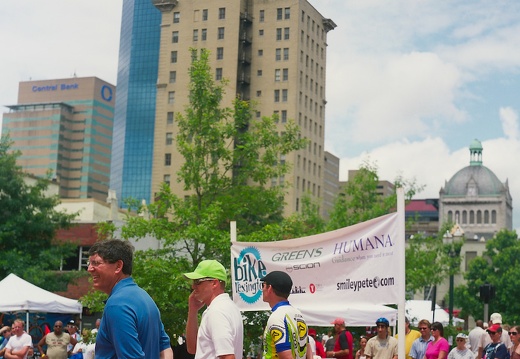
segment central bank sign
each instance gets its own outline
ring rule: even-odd
[[[65,91],[75,90],[79,89],[79,83],[73,83],[71,84],[67,83],[63,83],[61,84],[50,85],[40,86],[35,86],[37,85],[32,86],[32,92],[44,92]],[[113,95],[113,89],[109,86],[103,85],[100,90],[100,94],[103,99],[108,102],[112,101]]]

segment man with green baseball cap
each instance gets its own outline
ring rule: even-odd
[[[194,271],[189,273],[184,273],[185,278],[193,280],[192,285],[193,292],[189,296],[189,305],[186,329],[186,341],[188,353],[195,354],[195,359],[242,359],[243,345],[243,324],[241,312],[225,291],[225,284],[227,280],[227,274],[223,265],[215,260],[205,260],[200,262]],[[200,328],[198,324],[198,312],[205,304],[207,307],[202,315]]]

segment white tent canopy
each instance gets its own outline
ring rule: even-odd
[[[406,306],[405,304],[406,315],[410,321],[411,325],[417,326],[419,321],[423,319],[426,319],[431,322],[435,321],[440,323],[444,326],[448,325],[449,321],[449,314],[436,303],[435,310],[435,318],[433,315],[434,313],[431,309],[431,301],[413,300],[406,301]],[[453,317],[453,326],[464,322],[464,320],[457,318]]]
[[[11,273],[0,282],[0,312],[14,312],[18,311],[37,312],[60,313],[82,313],[82,306],[79,301],[60,296],[51,292],[47,291],[28,282]]]
[[[345,320],[345,324],[350,327],[363,326],[374,326],[377,319],[381,317],[387,318],[392,326],[395,325],[397,317],[397,310],[386,306],[380,305],[344,303],[346,304],[337,309],[330,306],[308,305],[308,307],[300,306],[297,307],[302,313],[308,325],[329,327],[332,326],[331,322],[336,318],[341,318]]]

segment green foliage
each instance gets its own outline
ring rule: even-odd
[[[56,272],[60,267],[62,258],[66,258],[73,254],[78,245],[58,243],[55,239],[56,231],[62,228],[68,228],[76,214],[67,214],[54,209],[59,203],[59,197],[45,195],[50,183],[50,174],[45,178],[35,179],[35,185],[28,185],[25,180],[27,176],[16,162],[21,153],[11,151],[12,142],[8,135],[2,135],[0,142],[0,278],[6,277],[9,273],[14,273],[34,284],[49,290],[64,290],[69,280],[78,276],[78,272],[64,272],[57,276]]]
[[[489,313],[498,312],[511,324],[520,322],[520,304],[510,299],[520,295],[520,287],[515,280],[516,276],[516,271],[520,264],[520,243],[516,231],[501,230],[496,234],[494,238],[486,242],[486,250],[482,257],[478,257],[472,260],[469,265],[469,269],[464,276],[467,282],[466,284],[455,288],[455,305],[461,307],[464,314],[468,314],[480,319],[483,313],[484,303],[479,299],[480,286],[487,283],[491,284],[495,287],[496,297],[489,302]]]
[[[428,286],[438,285],[444,281],[451,272],[455,275],[460,268],[460,256],[449,257],[449,246],[443,243],[443,237],[447,230],[452,226],[448,223],[443,225],[441,229],[436,237],[426,237],[419,234],[409,239],[406,251],[406,293],[414,293]],[[459,251],[463,241],[455,245]]]
[[[336,200],[334,208],[330,216],[330,220],[327,226],[327,230],[333,230],[369,220],[389,213],[396,210],[397,196],[395,192],[389,196],[378,196],[377,189],[379,178],[376,165],[367,160],[359,169],[355,175],[346,184],[343,190],[339,195]],[[414,180],[408,181],[399,176],[395,181],[395,188],[402,187],[405,189],[405,199],[411,199],[418,192],[422,190],[422,186],[418,186]]]

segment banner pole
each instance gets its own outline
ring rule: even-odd
[[[406,334],[405,327],[405,304],[406,300],[405,295],[406,288],[405,281],[405,249],[406,245],[405,230],[405,208],[404,189],[401,187],[397,187],[397,218],[399,242],[403,243],[401,256],[402,260],[398,261],[398,265],[399,283],[401,284],[398,306],[398,331],[399,335],[398,340],[398,358],[405,358],[405,338]]]

